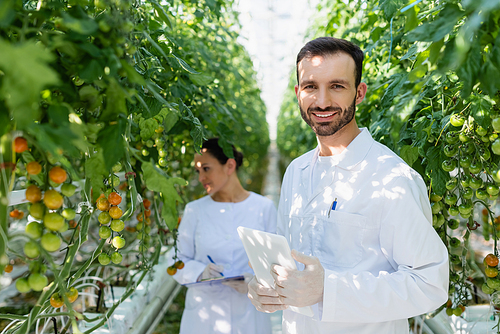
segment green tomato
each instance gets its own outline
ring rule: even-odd
[[[163,149],[159,149],[158,151],[158,155],[162,158],[166,157],[168,154],[168,152],[167,151]]]
[[[481,172],[482,168],[482,163],[475,160],[473,160],[469,166],[469,171],[474,174]]]
[[[468,168],[470,165],[472,161],[472,159],[470,155],[464,155],[460,157],[459,162],[460,166],[463,168]]]
[[[486,129],[485,130],[482,126],[478,126],[476,129],[476,133],[480,136],[484,136],[488,133]]]
[[[23,277],[24,278],[18,278],[15,285],[17,290],[21,293],[26,293],[32,290],[29,284],[28,279]]]
[[[40,255],[40,251],[37,244],[36,243],[32,241],[28,241],[24,246],[23,250],[25,255],[29,258],[36,258]]]
[[[491,175],[493,179],[496,183],[500,183],[500,169],[495,169],[491,174]]]
[[[435,203],[431,203],[431,207],[432,211],[433,214],[437,214],[442,210],[442,206],[441,202],[433,202]]]
[[[500,279],[488,277],[486,281],[486,284],[491,288],[496,290],[500,290]]]
[[[490,287],[487,283],[483,283],[481,287],[482,292],[489,295],[490,294],[494,293],[496,290]]]
[[[125,226],[123,220],[117,219],[118,220],[113,220],[110,225],[112,231],[119,232],[123,230]]]
[[[99,237],[103,239],[107,239],[111,236],[112,232],[110,228],[111,227],[105,226],[101,226],[99,229]]]
[[[469,202],[463,202],[465,203],[461,203],[458,207],[458,211],[459,209],[460,214],[467,214],[471,213],[473,208],[471,203]]]
[[[469,183],[469,186],[473,189],[478,189],[482,187],[483,185],[483,180],[481,178],[477,177],[471,177],[471,179]]]
[[[469,187],[470,179],[471,179],[469,175],[464,175],[464,176],[460,181],[461,186],[464,188],[465,188]]]
[[[109,255],[105,253],[101,253],[98,257],[98,262],[102,265],[106,265],[110,263],[111,259]]]
[[[125,239],[120,236],[115,236],[112,240],[112,245],[117,249],[119,249],[125,246]]]
[[[70,220],[74,219],[76,215],[76,213],[74,209],[69,208],[65,208],[62,212],[61,214],[65,219]]]
[[[495,132],[500,132],[500,117],[499,117],[492,119],[492,126]]]
[[[64,225],[64,219],[62,216],[55,212],[52,212],[45,214],[43,222],[46,228],[52,231],[59,231]]]
[[[465,188],[462,194],[462,197],[465,199],[470,199],[474,196],[474,192],[472,188]]]
[[[62,242],[60,237],[56,234],[50,232],[43,235],[40,241],[41,245],[46,251],[51,252],[57,251],[60,247]]]
[[[486,161],[490,159],[491,155],[490,150],[487,148],[481,148],[483,147],[479,148],[478,152],[481,158],[481,159]]]
[[[122,254],[119,253],[119,252],[115,252],[111,254],[111,260],[114,264],[118,264],[121,263],[121,262],[123,258]]]
[[[476,198],[480,200],[484,200],[488,198],[489,196],[489,194],[485,191],[487,190],[481,189],[477,189],[476,192]]]
[[[463,115],[459,114],[453,114],[450,119],[451,126],[452,125],[456,127],[462,127],[465,121],[465,117]]]
[[[35,239],[41,238],[43,230],[43,226],[42,224],[35,221],[31,221],[33,222],[28,223],[25,228],[25,233],[31,237]]]
[[[454,237],[452,237],[449,242],[451,247],[455,247],[453,248],[460,246],[461,242],[458,238]]]
[[[436,214],[438,215],[433,215],[433,226],[434,228],[438,228],[444,224],[445,220],[444,216],[441,214]]]
[[[487,193],[492,196],[497,196],[500,192],[500,187],[498,185],[494,184],[488,184],[486,188]]]
[[[30,215],[34,218],[38,220],[39,220],[43,219],[45,212],[45,205],[41,202],[36,202],[38,203],[33,203],[30,207]]]
[[[494,154],[499,155],[500,155],[500,139],[496,139],[491,145],[491,148]]]
[[[444,171],[449,172],[453,171],[457,166],[456,160],[452,159],[448,159],[443,161],[441,166]]]
[[[457,219],[450,219],[448,222],[448,227],[453,230],[457,229],[459,227],[460,223],[461,222]]]
[[[447,181],[446,186],[447,190],[451,190],[455,189],[458,183],[458,179],[456,177],[452,177],[453,178],[449,178],[451,179]]]
[[[446,195],[444,200],[446,204],[450,205],[455,205],[458,199],[457,195],[453,193],[450,193]]]
[[[464,143],[468,142],[471,138],[464,132],[460,132],[458,136],[460,141],[463,143]]]
[[[448,213],[452,216],[456,216],[459,215],[459,211],[457,206],[450,206],[448,209]]]
[[[48,281],[47,277],[43,274],[39,273],[32,273],[28,278],[28,282],[31,289],[35,291],[41,291],[48,285]]]
[[[108,182],[111,187],[114,188],[118,187],[120,184],[120,180],[118,176],[113,174],[109,179],[108,177]]]
[[[469,154],[474,152],[475,148],[475,146],[473,142],[465,142],[462,146],[462,152],[466,154]]]
[[[112,168],[112,172],[115,173],[117,173],[121,171],[122,167],[121,163],[119,162],[117,162]]]
[[[447,157],[451,157],[455,156],[458,152],[458,146],[456,145],[445,145],[443,149],[444,153]]]
[[[106,211],[102,211],[98,216],[98,220],[101,224],[105,225],[109,223],[111,221],[111,217],[109,213]]]
[[[446,134],[445,139],[448,144],[453,144],[457,143],[459,139],[458,134],[458,133],[454,131],[451,131]]]
[[[158,164],[162,167],[166,167],[168,164],[168,163],[167,159],[163,158],[161,158],[158,160]]]
[[[73,196],[77,188],[76,186],[70,183],[63,183],[63,184],[61,187],[61,192],[64,196],[69,197]]]

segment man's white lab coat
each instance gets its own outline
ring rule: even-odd
[[[313,306],[315,317],[310,318],[288,310],[283,311],[283,332],[310,334],[321,333],[350,334],[403,334],[409,332],[407,318],[432,311],[445,303],[448,297],[448,251],[432,226],[432,215],[425,185],[420,175],[389,149],[373,140],[367,129],[363,130],[340,155],[335,157],[331,168],[315,189],[311,189],[312,170],[318,155],[318,148],[303,155],[292,162],[285,173],[278,212],[278,233],[286,237],[291,247],[307,255],[318,257],[325,270],[323,302]],[[335,197],[337,201],[335,210],[330,210]]]

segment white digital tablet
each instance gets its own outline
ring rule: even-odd
[[[237,230],[257,279],[259,283],[266,287],[274,289],[275,283],[270,271],[273,264],[278,264],[289,269],[295,269],[297,268],[287,241],[283,236],[240,226]],[[290,310],[312,317],[313,313],[311,306],[303,307],[288,306]]]

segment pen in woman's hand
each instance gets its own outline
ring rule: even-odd
[[[216,265],[216,264],[210,256],[211,255],[207,255],[207,257],[211,263]],[[222,276],[223,276],[223,273],[221,272],[218,273]]]

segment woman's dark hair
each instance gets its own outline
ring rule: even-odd
[[[301,60],[305,58],[311,58],[317,56],[323,57],[332,55],[343,52],[351,56],[355,63],[355,85],[357,88],[361,81],[362,73],[362,65],[364,57],[363,51],[356,45],[346,40],[329,37],[320,37],[308,42],[298,53],[296,63],[297,68]],[[299,79],[299,74],[297,69],[297,82]]]
[[[229,158],[224,152],[222,148],[219,144],[219,138],[212,138],[205,141],[202,145],[202,152],[207,152],[211,154],[215,158],[224,166]],[[236,170],[242,165],[243,159],[243,154],[235,149],[234,145],[231,145],[234,158],[236,162]]]

